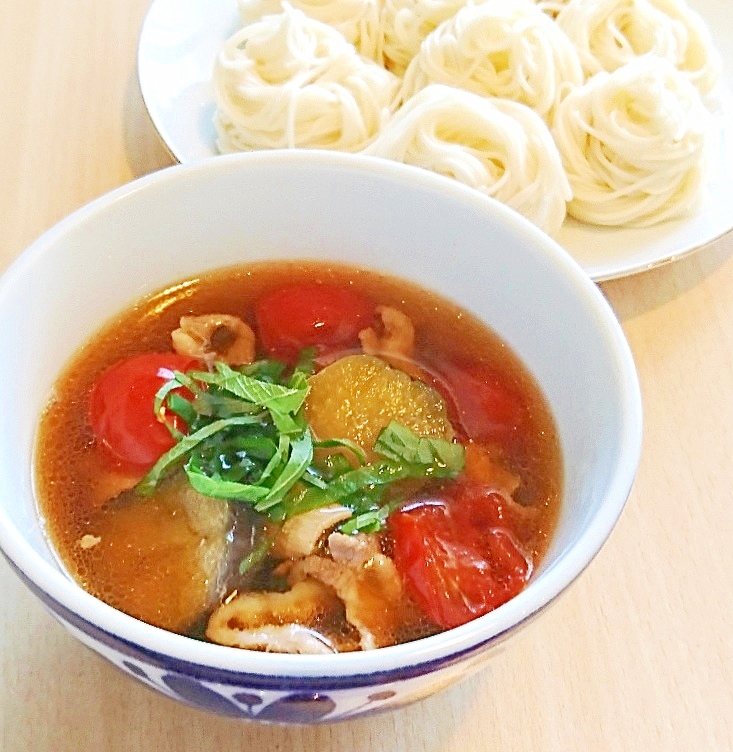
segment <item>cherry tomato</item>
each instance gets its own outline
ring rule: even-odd
[[[431,620],[443,628],[451,628],[465,623],[498,607],[521,591],[531,573],[531,561],[520,549],[502,511],[502,496],[484,489],[460,484],[454,489],[390,516],[388,524],[392,539],[395,564],[413,598]]]
[[[91,390],[89,406],[89,417],[96,438],[119,467],[144,474],[162,454],[174,445],[174,441],[163,420],[177,429],[185,432],[186,426],[178,416],[170,414],[159,417],[154,414],[154,397],[161,385],[171,377],[173,370],[186,371],[198,366],[198,360],[173,353],[147,353],[126,359],[112,366],[97,379]]]
[[[255,319],[261,344],[268,355],[292,363],[303,348],[314,347],[320,352],[357,344],[359,331],[371,324],[374,314],[374,305],[368,298],[350,289],[324,284],[304,283],[281,288],[262,297],[255,306]]]
[[[520,396],[501,378],[497,372],[487,366],[476,365],[466,366],[448,363],[441,366],[434,385],[443,395],[449,406],[452,421],[457,430],[466,438],[476,441],[486,441],[506,439],[520,426],[524,418],[525,408]]]

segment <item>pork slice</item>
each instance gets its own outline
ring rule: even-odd
[[[299,654],[330,654],[338,652],[336,648],[330,640],[318,631],[299,624],[287,624],[285,625],[266,625],[258,628],[239,630],[217,631],[217,639],[208,636],[216,642],[233,647],[268,652]]]
[[[295,583],[288,592],[245,592],[228,599],[213,612],[208,621],[205,635],[211,640],[219,644],[275,652],[300,653],[322,653],[353,649],[346,639],[337,634],[329,634],[322,626],[336,621],[343,607],[332,590],[316,580],[308,578]]]
[[[294,516],[285,521],[274,542],[273,549],[275,554],[284,558],[299,558],[313,553],[326,532],[339,523],[344,521],[352,515],[352,510],[337,504],[332,504],[327,506],[314,509]]]
[[[334,538],[337,560],[323,556],[313,555],[306,557],[295,564],[291,573],[291,578],[311,577],[331,587],[344,604],[347,620],[360,634],[360,647],[365,650],[394,644],[401,620],[402,583],[392,559],[377,551],[371,550],[360,540],[355,541],[355,546],[345,546],[341,537]],[[342,534],[332,534],[331,538]]]

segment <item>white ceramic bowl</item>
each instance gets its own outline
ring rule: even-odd
[[[400,706],[433,693],[480,668],[501,642],[550,604],[578,576],[602,546],[622,511],[638,465],[641,439],[640,395],[634,365],[620,326],[600,291],[557,245],[513,211],[453,181],[396,163],[333,153],[292,151],[243,154],[169,168],[120,188],[82,208],[37,240],[0,279],[0,547],[15,571],[71,633],[132,676],[171,697],[218,713],[277,722],[330,722]],[[549,399],[559,431],[565,466],[563,506],[556,534],[542,565],[524,592],[489,614],[443,634],[389,648],[323,657],[265,654],[202,643],[149,626],[114,609],[86,593],[61,570],[46,541],[34,498],[32,461],[35,427],[52,385],[64,363],[104,321],[140,297],[187,276],[237,262],[284,257],[308,257],[346,261],[410,279],[459,302],[489,323],[524,361]]]

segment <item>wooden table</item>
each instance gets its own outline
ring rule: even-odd
[[[311,728],[264,727],[213,717],[183,707],[134,683],[71,638],[43,609],[5,566],[0,562],[0,748],[4,752],[156,750],[263,750],[489,752],[493,750],[672,751],[733,750],[733,313],[733,233],[668,266],[602,285],[629,338],[639,370],[645,410],[645,437],[639,475],[622,519],[602,552],[563,598],[478,676],[406,710],[368,720]],[[147,0],[3,0],[0,16],[0,269],[4,269],[32,240],[72,210],[116,186],[172,163],[146,115],[136,77],[136,44]]]

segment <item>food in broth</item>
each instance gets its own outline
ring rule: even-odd
[[[90,593],[140,620],[190,637],[241,648],[292,653],[329,653],[377,648],[417,639],[463,624],[502,605],[524,588],[542,558],[557,517],[561,486],[561,452],[549,407],[529,373],[497,335],[460,306],[403,280],[352,267],[311,262],[270,262],[226,269],[181,282],[140,301],[109,324],[80,351],[60,377],[40,425],[35,461],[39,502],[50,540],[69,573]]]

